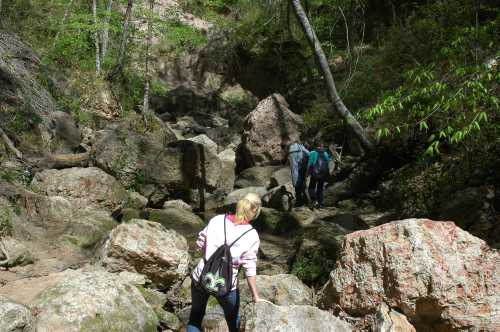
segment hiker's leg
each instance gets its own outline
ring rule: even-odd
[[[224,311],[226,321],[230,332],[237,332],[239,329],[240,318],[239,311],[240,300],[239,295],[239,290],[235,289],[228,294],[224,297],[217,299]]]
[[[324,195],[323,197],[323,192],[325,181],[322,179],[317,181],[316,195],[319,206],[323,206],[323,201]]]
[[[298,206],[303,205],[305,201],[304,198],[304,189],[305,183],[304,185],[304,180],[301,174],[299,172],[297,183],[294,189],[295,189],[296,199],[296,206]]]
[[[316,201],[316,181],[311,175],[308,190],[309,196],[311,200],[311,203],[315,203],[313,202]]]
[[[194,281],[191,286],[191,290],[192,304],[189,321],[186,332],[200,332],[203,319],[205,314],[206,306],[209,296],[204,290],[196,286]]]

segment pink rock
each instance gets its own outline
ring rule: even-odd
[[[457,227],[453,222],[444,222],[421,219],[407,219],[386,224],[367,230],[355,232],[346,236],[340,260],[325,287],[320,301],[324,307],[338,309],[337,305],[352,316],[361,316],[375,312],[378,306],[383,302],[405,314],[418,330],[435,331],[500,331],[500,252],[491,248],[482,240]]]

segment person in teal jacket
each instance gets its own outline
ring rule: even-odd
[[[317,143],[314,150],[310,152],[309,156],[308,167],[308,175],[310,175],[310,180],[308,190],[309,196],[314,207],[323,207],[323,191],[326,179],[328,175],[328,161],[331,159],[329,155],[324,149],[323,143]]]

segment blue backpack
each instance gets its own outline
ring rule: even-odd
[[[325,154],[323,151],[319,152],[318,153],[318,157],[312,169],[312,176],[317,179],[322,179],[326,178],[329,174],[328,160],[325,158]]]

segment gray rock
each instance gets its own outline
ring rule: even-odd
[[[409,323],[407,317],[400,313],[396,311],[391,309],[383,302],[379,307],[375,316],[375,320],[374,325],[371,329],[375,332],[397,332],[401,331],[410,332],[416,332],[415,327]]]
[[[34,323],[34,319],[32,314],[30,310],[26,307],[20,304],[16,303],[1,295],[0,296],[0,332],[35,332]]]
[[[165,209],[173,207],[173,208],[184,209],[184,210],[192,212],[192,207],[188,204],[186,203],[182,200],[169,200],[171,201],[167,201],[163,204],[163,208]]]
[[[113,228],[118,224],[111,216],[109,212],[100,210],[88,209],[82,209],[75,211],[73,219],[69,221],[63,234],[63,238],[83,249],[93,249],[105,239]]]
[[[148,209],[148,219],[160,223],[168,229],[174,230],[186,238],[190,245],[194,245],[197,235],[206,225],[202,219],[192,212],[185,209],[173,207],[169,207],[161,210],[155,209]]]
[[[283,185],[285,185],[292,182],[291,173],[290,167],[283,167],[273,172],[269,181],[269,185],[271,188]]]
[[[148,203],[148,199],[142,195],[134,191],[134,192],[129,193],[129,195],[127,205],[128,208],[138,209],[142,209],[146,207]]]
[[[33,185],[42,193],[49,196],[61,196],[69,200],[75,208],[82,208],[91,207],[112,210],[127,199],[127,192],[114,177],[95,167],[88,168],[73,168],[58,170],[46,170],[36,174],[32,182]]]
[[[270,180],[274,173],[275,172],[280,169],[280,166],[256,166],[243,170],[238,176],[235,182],[235,188],[244,188],[253,186],[257,186],[268,187],[270,183]]]
[[[352,331],[350,325],[329,313],[312,306],[304,305],[278,306],[266,303],[249,304],[244,310],[242,318],[241,332],[271,332],[300,331],[321,332],[325,331],[338,332],[343,332]]]
[[[4,260],[9,259],[2,266],[7,267],[21,266],[30,264],[34,262],[34,258],[31,252],[22,242],[11,237],[3,237],[1,240],[8,257],[5,257],[3,252],[0,251],[0,260]]]
[[[129,332],[157,332],[158,320],[153,310],[148,304],[139,290],[134,286],[124,281],[118,276],[105,272],[81,272],[66,275],[51,286],[47,288],[33,300],[31,306],[37,313],[36,328],[38,332],[75,332],[87,331],[102,332],[114,331]]]
[[[278,305],[313,305],[313,294],[312,290],[300,281],[295,275],[287,274],[279,274],[277,275],[257,275],[256,280],[258,292],[260,297]],[[248,303],[252,302],[251,293],[247,284],[243,282],[240,285],[240,296],[243,306]]]
[[[282,211],[286,212],[290,211],[293,207],[295,200],[294,191],[292,183],[288,181],[288,183],[273,188],[267,192],[263,199],[264,204],[269,207]]]
[[[110,272],[130,271],[146,275],[157,287],[168,288],[185,276],[188,272],[188,267],[190,259],[188,252],[188,246],[185,238],[174,231],[165,229],[161,224],[145,220],[131,220],[130,223],[120,225],[111,232],[109,237],[102,249],[102,265]]]
[[[209,151],[211,155],[217,155],[218,153],[218,147],[217,143],[216,143],[207,136],[204,134],[202,134],[188,139],[188,140],[201,144],[205,149]]]

